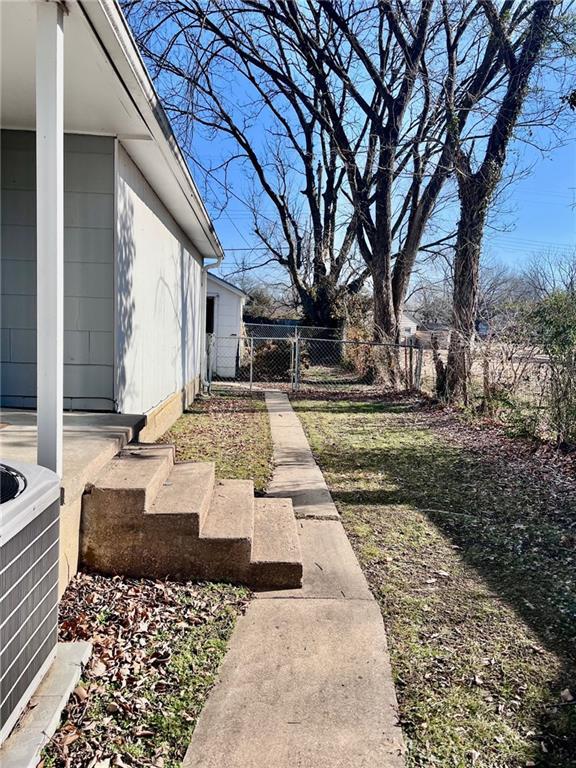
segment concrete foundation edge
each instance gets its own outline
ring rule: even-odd
[[[187,384],[185,388],[172,394],[161,403],[146,414],[146,424],[140,432],[138,438],[140,442],[154,442],[168,430],[182,414],[187,406],[192,402],[199,392],[200,386],[200,381],[198,377]]]
[[[11,734],[0,749],[0,765],[4,768],[37,768],[41,752],[58,727],[62,712],[81,676],[83,666],[88,662],[92,651],[91,643],[80,641],[79,642],[58,644],[55,659],[31,700],[29,708],[25,712]]]

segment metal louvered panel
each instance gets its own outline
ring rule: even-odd
[[[0,743],[5,739],[47,668],[55,652],[57,640],[57,610],[59,535],[59,499],[42,510],[14,535],[0,545]]]

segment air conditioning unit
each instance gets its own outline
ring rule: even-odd
[[[12,465],[0,464],[0,744],[6,739],[55,657],[57,638],[60,484],[58,476],[46,468],[31,464],[11,463]]]

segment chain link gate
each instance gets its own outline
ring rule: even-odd
[[[206,376],[209,390],[215,384],[226,384],[245,385],[251,390],[255,387],[263,387],[272,385],[291,390],[297,388],[299,360],[297,340],[293,337],[272,337],[237,336],[219,337],[210,334],[207,339],[207,351]]]
[[[207,380],[209,389],[214,383],[243,385],[250,389],[275,387],[293,392],[322,390],[327,391],[354,390],[360,393],[385,386],[385,372],[393,365],[397,370],[398,376],[407,390],[418,390],[421,385],[423,350],[410,344],[398,345],[364,341],[302,337],[296,332],[293,336],[235,336],[223,337],[209,336],[207,343]]]

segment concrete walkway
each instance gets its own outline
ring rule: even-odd
[[[267,392],[276,466],[270,489],[271,495],[292,497],[298,517],[304,565],[303,589],[259,593],[235,628],[218,682],[208,698],[183,763],[183,768],[402,768],[404,752],[382,618],[345,533],[321,473],[314,460],[299,421],[284,393]]]
[[[268,488],[268,496],[288,497],[292,498],[296,518],[331,520],[339,520],[339,515],[329,492],[322,474],[314,459],[300,420],[291,407],[286,395],[279,392],[265,392],[266,402],[269,415],[273,447],[274,473]]]

